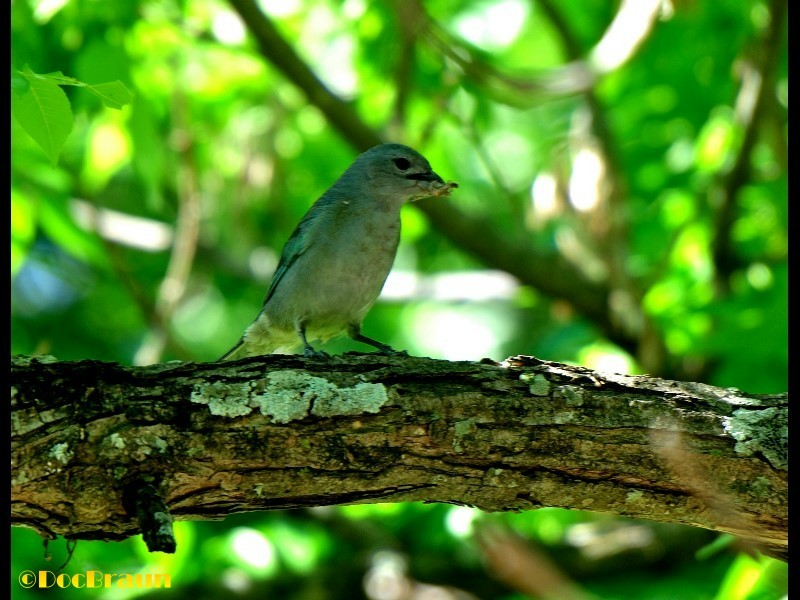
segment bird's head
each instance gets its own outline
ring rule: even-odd
[[[412,201],[431,196],[446,196],[459,185],[455,182],[445,182],[431,167],[428,161],[420,154],[408,146],[394,143],[386,143],[374,147],[359,156],[350,169],[358,176],[362,177],[372,193],[387,198],[402,202]]]

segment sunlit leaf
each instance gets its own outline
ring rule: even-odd
[[[12,91],[16,92],[21,93],[27,92],[29,88],[29,84],[27,78],[21,73],[15,70],[11,74],[11,87]]]
[[[120,109],[124,106],[132,101],[133,95],[122,82],[117,81],[98,84],[86,85],[86,90],[100,97],[106,107]]]
[[[25,91],[12,90],[12,113],[25,130],[43,150],[54,165],[57,161],[61,150],[72,128],[73,118],[68,98],[60,87],[48,79],[40,77],[28,69],[21,73],[29,85]]]

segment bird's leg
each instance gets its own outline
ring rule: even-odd
[[[405,351],[396,351],[388,345],[363,335],[359,324],[352,324],[348,326],[348,334],[353,340],[370,345],[379,350],[381,353],[391,355],[401,355],[406,356],[409,354]]]
[[[297,323],[296,330],[302,341],[304,349],[303,353],[305,357],[314,358],[329,358],[330,356],[327,352],[319,350],[315,350],[308,342],[306,338],[305,327],[305,323]]]

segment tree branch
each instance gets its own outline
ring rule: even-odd
[[[362,152],[384,141],[359,116],[352,106],[344,101],[327,88],[298,55],[294,49],[281,35],[272,22],[264,14],[254,0],[229,0],[230,4],[237,12],[256,41],[264,57],[280,71],[305,94],[311,104],[317,107],[340,132],[344,138]]]
[[[769,24],[753,43],[755,49],[748,52],[753,56],[739,58],[738,70],[742,81],[735,104],[735,123],[741,130],[742,139],[734,154],[722,168],[710,186],[708,194],[712,205],[716,210],[712,254],[715,267],[715,281],[718,294],[723,295],[728,292],[730,275],[741,266],[741,261],[734,251],[732,235],[734,225],[739,213],[737,203],[740,190],[746,185],[750,176],[752,156],[759,133],[759,126],[770,98],[774,92],[775,74],[779,59],[788,7],[786,0],[772,0],[769,4]]]
[[[339,504],[422,501],[472,505],[488,511],[518,511],[550,506],[597,511],[726,531],[750,541],[774,555],[785,556],[788,546],[787,394],[755,395],[704,385],[637,376],[611,375],[520,356],[500,364],[443,361],[424,358],[350,354],[322,360],[280,355],[250,358],[232,363],[171,363],[138,368],[96,361],[60,362],[50,357],[12,359],[12,524],[29,526],[49,538],[120,540],[144,530],[162,549],[169,546],[171,520],[220,519],[234,512]],[[149,505],[155,514],[143,515]]]

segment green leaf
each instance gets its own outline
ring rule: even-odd
[[[48,80],[58,85],[70,85],[84,88],[101,98],[101,99],[107,107],[118,109],[132,101],[133,95],[122,82],[118,81],[108,82],[97,84],[87,84],[75,78],[65,76],[59,71],[46,74],[35,74],[36,77]]]
[[[86,89],[99,97],[108,108],[120,109],[125,105],[130,103],[133,99],[133,95],[122,82],[118,81],[110,82],[93,85],[85,84]]]
[[[12,89],[12,113],[23,128],[42,149],[54,165],[72,127],[73,118],[69,101],[65,93],[53,82],[38,76],[26,68],[21,74],[28,83],[28,90]]]
[[[12,90],[19,93],[23,93],[28,91],[29,87],[28,81],[19,71],[13,70],[11,77],[11,84]]]
[[[70,77],[65,76],[61,71],[55,71],[50,73],[42,74],[35,74],[36,77],[47,79],[59,85],[83,85],[77,79]],[[26,70],[30,71],[29,69],[26,65]]]

